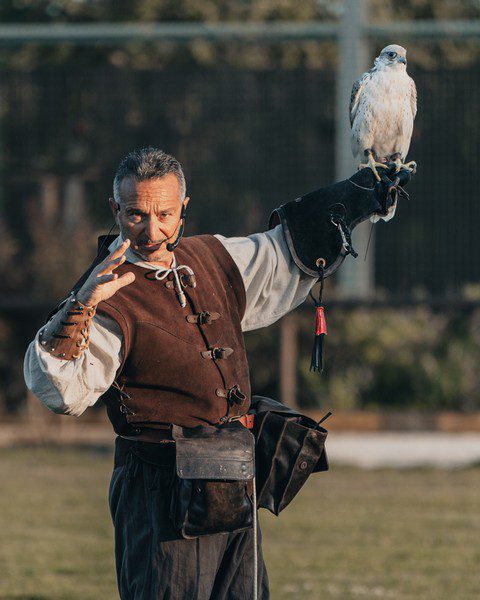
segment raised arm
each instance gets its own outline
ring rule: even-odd
[[[221,242],[232,257],[240,271],[245,287],[247,304],[242,323],[243,332],[268,326],[298,306],[304,301],[315,282],[316,278],[305,274],[296,266],[286,243],[282,226],[278,226],[267,232],[254,234],[247,237],[235,237],[229,238],[218,235],[216,236]]]
[[[238,266],[245,286],[247,303],[246,310],[242,323],[243,330],[247,331],[268,326],[302,303],[319,277],[318,264],[319,259],[325,264],[324,277],[334,274],[348,254],[357,255],[351,245],[350,233],[356,225],[372,216],[388,214],[388,209],[396,202],[398,194],[404,193],[400,186],[408,183],[411,173],[405,169],[397,173],[393,165],[382,181],[377,183],[370,169],[363,169],[348,179],[320,189],[279,207],[272,215],[272,224],[276,226],[269,231],[248,236],[228,238],[217,235]]]
[[[24,362],[24,378],[27,386],[51,411],[78,416],[97,401],[102,394],[111,386],[122,360],[122,338],[119,326],[107,316],[94,314],[96,306],[100,301],[110,298],[118,289],[133,282],[134,273],[125,273],[120,279],[113,271],[125,261],[125,252],[129,245],[128,241],[115,248],[106,258],[95,265],[79,289],[61,305],[46,325],[39,330],[27,350]]]

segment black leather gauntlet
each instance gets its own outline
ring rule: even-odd
[[[394,205],[399,195],[407,196],[402,187],[410,180],[411,171],[404,169],[397,173],[395,164],[384,173],[381,181],[377,182],[371,169],[367,168],[360,170],[348,179],[310,193],[275,209],[270,218],[271,229],[281,222],[289,249],[296,264],[301,270],[312,276],[318,276],[320,263],[324,260],[324,277],[329,276],[335,272],[348,254],[357,255],[351,244],[351,233],[354,227],[374,215],[386,216],[390,207]]]

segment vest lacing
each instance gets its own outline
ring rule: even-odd
[[[175,266],[168,269],[164,268],[158,269],[155,273],[155,278],[159,281],[164,280],[168,275],[173,274],[175,283],[174,287],[177,297],[182,308],[186,307],[186,297],[184,292],[182,288],[182,284],[180,280],[179,271],[185,270],[189,277],[189,281],[191,281],[191,287],[196,287],[195,277],[194,273],[192,269],[186,265],[178,265],[180,266]]]

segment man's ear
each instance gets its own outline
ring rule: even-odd
[[[109,205],[113,215],[117,224],[119,224],[118,218],[118,214],[120,210],[120,206],[119,205],[114,199],[115,198],[110,197],[109,200]]]
[[[186,208],[189,202],[190,198],[191,197],[185,197],[184,201],[183,202],[184,207]]]

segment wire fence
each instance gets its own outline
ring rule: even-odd
[[[146,145],[157,145],[176,155],[185,167],[190,197],[188,230],[189,234],[204,232],[243,235],[266,228],[270,211],[279,204],[334,181],[335,72],[301,69],[260,71],[188,68],[153,71],[133,71],[113,68],[55,69],[0,73],[0,136],[3,158],[1,216],[18,247],[17,270],[33,251],[26,242],[32,239],[32,209],[54,213],[58,226],[84,233],[92,249],[94,242],[89,230],[100,231],[110,227],[107,203],[116,164],[127,151]],[[477,246],[477,225],[480,221],[477,173],[479,169],[480,123],[477,112],[480,89],[480,64],[463,70],[410,70],[418,87],[419,109],[410,154],[419,164],[418,173],[408,189],[412,200],[402,202],[392,223],[375,226],[375,289],[397,300],[445,294],[455,298],[474,293],[480,274]],[[52,270],[52,276],[65,277],[64,272]]]
[[[112,221],[107,204],[116,165],[129,150],[148,145],[158,146],[175,155],[185,167],[190,201],[186,234],[209,233],[244,235],[266,229],[270,210],[309,191],[332,183],[339,169],[335,162],[338,133],[338,70],[333,66],[318,68],[273,66],[260,68],[206,67],[180,63],[159,69],[67,64],[27,70],[0,69],[0,379],[5,383],[0,391],[0,409],[14,414],[26,399],[21,367],[25,348],[41,321],[41,313],[63,296],[95,255],[96,236],[109,230]],[[294,383],[295,364],[299,365],[298,398],[320,406],[326,397],[341,407],[358,408],[388,398],[393,405],[443,406],[463,410],[477,404],[479,379],[474,374],[478,351],[478,316],[473,307],[480,299],[480,266],[477,248],[477,225],[480,221],[477,174],[479,170],[480,121],[477,111],[480,89],[480,61],[471,60],[465,68],[438,66],[429,70],[409,61],[409,72],[417,83],[419,107],[409,158],[417,160],[419,171],[408,188],[411,200],[402,202],[392,223],[378,223],[374,229],[374,292],[354,315],[354,304],[334,324],[338,333],[331,345],[331,372],[321,381],[307,376],[311,316],[303,317],[298,356],[287,356],[291,373],[280,373],[280,366],[264,359],[277,352],[281,336],[279,327],[252,334],[248,342],[256,392],[278,397],[278,382],[285,378]],[[414,313],[406,323],[392,314],[380,316],[399,341],[388,353],[377,347],[377,322],[370,322],[365,307],[371,302],[374,314],[382,303],[405,307],[419,300],[432,304],[432,312]],[[437,306],[463,306],[467,303],[470,311],[461,323],[452,310],[437,326],[438,339],[420,341],[416,331],[436,319]],[[416,358],[399,368],[394,356],[403,352]],[[366,327],[368,340],[352,339],[351,331],[361,332]],[[336,280],[329,282],[328,301],[335,298]],[[365,347],[370,358],[368,377],[365,373]],[[447,383],[459,380],[453,392]],[[366,248],[358,248],[361,262]],[[373,365],[371,355],[382,358]]]

